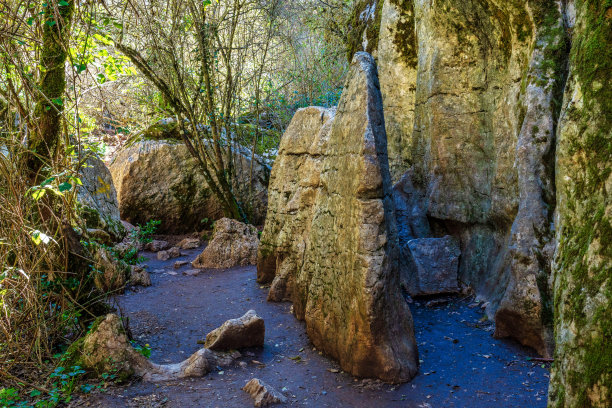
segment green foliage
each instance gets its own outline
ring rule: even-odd
[[[69,403],[72,399],[78,383],[80,379],[86,372],[78,366],[73,366],[68,369],[59,366],[49,375],[48,379],[51,383],[51,387],[45,392],[40,389],[35,388],[25,395],[22,396],[16,388],[0,388],[0,406],[10,408],[27,407],[46,408],[50,408]],[[93,386],[86,385],[81,387],[81,391],[85,392],[89,389],[93,389]]]
[[[134,341],[131,342],[133,348],[142,355],[147,358],[150,358],[151,354],[151,347],[147,344],[143,345],[145,346],[139,344]]]
[[[152,242],[153,240],[152,236],[156,231],[161,222],[160,220],[149,220],[144,226],[139,224],[138,225],[139,228],[134,230],[132,233],[133,235],[140,243],[145,244]]]

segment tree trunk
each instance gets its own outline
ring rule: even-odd
[[[63,98],[66,84],[65,67],[69,46],[68,42],[70,33],[70,29],[74,7],[74,0],[68,0],[66,5],[62,5],[56,0],[46,0],[44,7],[44,16],[40,66],[41,76],[39,84],[40,88],[34,112],[37,126],[30,135],[28,146],[33,153],[29,159],[28,166],[35,176],[47,160],[54,160],[60,134],[61,118],[63,111]]]

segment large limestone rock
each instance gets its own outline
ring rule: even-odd
[[[523,343],[533,347],[543,356],[552,356],[553,347],[552,332],[552,295],[549,283],[554,247],[553,231],[551,227],[555,202],[554,170],[551,156],[554,151],[554,141],[557,101],[561,84],[558,78],[564,74],[567,47],[563,15],[555,9],[546,12],[535,10],[534,18],[547,19],[547,23],[537,26],[534,34],[535,48],[531,54],[524,93],[525,115],[518,136],[516,151],[519,196],[518,211],[510,231],[510,244],[505,264],[509,266],[509,283],[495,315],[496,328],[495,335],[499,337],[515,336]]]
[[[96,155],[92,153],[87,153],[87,157],[79,175],[83,186],[78,186],[77,197],[80,207],[80,211],[87,225],[88,229],[92,230],[92,235],[96,234],[94,231],[102,230],[108,234],[114,242],[121,241],[126,234],[125,229],[121,222],[116,190],[109,170],[101,159]]]
[[[376,42],[392,181],[396,182],[395,197],[401,244],[410,239],[451,235],[460,240],[459,280],[473,288],[477,295],[488,300],[487,314],[496,321],[496,336],[512,336],[546,356],[552,352],[550,263],[554,247],[552,220],[555,204],[554,191],[554,136],[567,54],[565,21],[571,13],[573,2],[550,1],[416,1],[384,0],[382,7],[377,4],[372,21],[380,21],[379,37],[373,42],[371,32],[359,32],[356,38],[368,38],[368,45]]]
[[[329,130],[323,125],[326,111],[320,111],[317,118],[314,110],[298,112],[285,137],[299,139],[300,143],[290,142],[290,147],[302,146],[298,168],[288,166],[288,178],[283,177],[283,166],[288,164],[281,157],[275,164],[275,177],[270,191],[297,190],[302,181],[294,177],[312,157],[308,150],[318,143],[324,143],[319,160],[313,167],[321,170],[309,176],[309,188],[301,189],[297,198],[303,202],[285,201],[271,202],[267,224],[262,235],[258,277],[262,281],[268,281],[274,273],[285,281],[285,296],[293,300],[295,316],[305,320],[308,335],[317,348],[338,359],[343,369],[357,376],[377,377],[390,382],[408,381],[417,373],[418,361],[411,314],[400,292],[399,254],[388,163],[382,103],[374,60],[368,53],[357,53],[353,60],[335,118]],[[284,237],[294,219],[302,231],[294,237]],[[297,184],[284,187],[284,182]]]
[[[255,265],[257,262],[258,242],[259,243],[257,230],[254,226],[245,224],[236,220],[227,218],[223,218],[215,222],[212,239],[204,250],[192,263],[193,268],[206,268],[223,269],[238,266]]]
[[[181,233],[201,230],[209,222],[223,218],[222,208],[217,199],[207,185],[202,171],[183,143],[174,140],[143,140],[134,143],[119,152],[111,164],[110,168],[117,190],[121,216],[129,222],[143,224],[152,219],[163,221],[157,232],[164,233]],[[251,221],[256,224],[264,221],[267,202],[267,185],[269,170],[267,166],[256,160],[253,167],[254,182],[253,187],[255,205],[252,209]],[[237,197],[246,203],[247,199],[251,163],[250,156],[242,152],[235,152],[233,164],[237,175],[235,181]]]
[[[281,140],[277,158],[273,167],[270,181],[268,214],[261,238],[258,260],[257,276],[260,283],[273,281],[269,296],[270,300],[280,301],[291,296],[295,275],[303,263],[306,239],[308,239],[314,208],[315,199],[319,192],[321,171],[335,110],[316,107],[308,107],[297,111]]]
[[[548,407],[612,407],[612,170],[612,92],[609,85],[612,68],[612,13],[609,7],[588,2],[576,1],[575,15],[569,14],[570,23],[574,23],[569,77],[564,95],[557,133],[557,159],[556,163],[557,185],[557,237],[559,244],[553,269],[554,286],[555,360],[552,368]]]

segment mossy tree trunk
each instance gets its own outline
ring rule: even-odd
[[[70,30],[74,8],[74,0],[44,0],[43,7],[44,17],[42,27],[42,42],[40,58],[40,74],[39,91],[34,112],[36,127],[29,136],[28,147],[35,153],[30,156],[28,165],[33,174],[37,174],[46,161],[51,161],[55,157],[60,137],[62,115],[64,106],[64,95],[66,83],[65,66],[68,53]]]
[[[556,169],[558,213],[558,255],[553,269],[554,283],[554,301],[556,349],[549,394],[549,407],[612,407],[612,89],[609,84],[612,70],[612,0],[575,0],[576,22],[574,27],[570,60],[570,71],[558,128],[557,163]]]

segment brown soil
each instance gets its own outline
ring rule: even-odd
[[[267,289],[257,284],[255,267],[246,267],[206,271],[197,276],[181,275],[189,266],[176,270],[172,267],[177,259],[162,262],[155,259],[154,254],[144,253],[154,286],[129,291],[115,300],[128,318],[135,341],[152,347],[151,360],[158,363],[173,363],[185,359],[199,348],[198,340],[230,318],[241,317],[248,309],[255,309],[266,322],[266,341],[263,349],[242,350],[243,356],[235,366],[218,370],[204,377],[156,384],[135,381],[129,384],[109,388],[106,392],[82,397],[75,405],[101,407],[253,407],[252,399],[240,389],[255,376],[283,391],[290,400],[286,406],[331,407],[528,407],[546,407],[548,380],[548,367],[529,361],[535,354],[511,341],[492,339],[492,324],[481,321],[483,312],[469,300],[455,298],[415,302],[410,305],[414,317],[421,362],[419,375],[409,384],[391,385],[368,379],[357,379],[341,371],[337,363],[315,350],[306,335],[304,325],[290,314],[290,303],[267,303]],[[193,260],[202,249],[187,251],[179,260]]]

